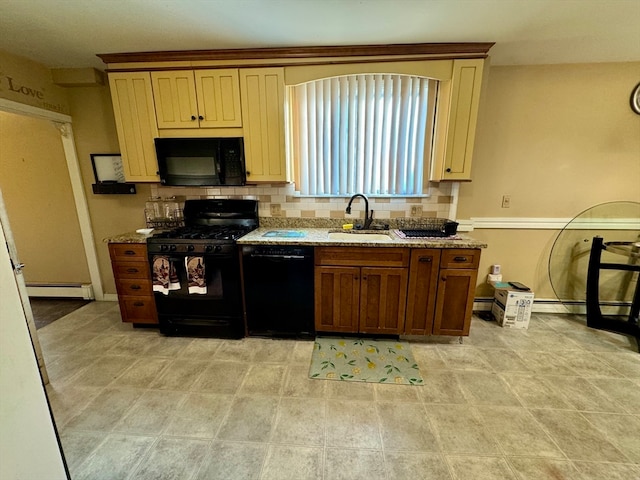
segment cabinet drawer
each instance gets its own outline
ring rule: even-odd
[[[148,280],[142,279],[116,279],[116,284],[118,295],[133,295],[137,296],[146,295],[153,295],[152,282]]]
[[[154,298],[153,296],[126,296],[119,299],[122,317],[124,322],[137,323],[158,323]]]
[[[409,263],[410,251],[408,248],[387,248],[365,247],[351,247],[347,248],[337,247],[316,247],[315,252],[315,265],[322,265],[345,266],[371,266],[394,267],[407,267]]]
[[[147,263],[137,262],[117,262],[112,265],[114,274],[116,280],[121,279],[151,279],[149,268]]]
[[[481,249],[443,249],[441,256],[440,268],[454,269],[458,268],[463,269],[477,269],[479,265]]]
[[[112,244],[109,244],[110,255],[113,262],[125,261],[130,262],[139,261],[137,262],[147,261],[147,251],[146,244],[124,243],[116,243]]]

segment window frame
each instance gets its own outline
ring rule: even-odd
[[[423,171],[423,196],[428,196],[430,182],[470,180],[470,169],[483,75],[485,58],[458,58],[419,60],[406,60],[400,61],[390,58],[377,61],[363,60],[359,63],[353,58],[342,63],[289,66],[285,67],[285,88],[309,81],[336,76],[368,73],[375,74],[402,74],[425,77],[438,81],[435,120],[432,131],[432,152],[430,166]],[[291,116],[291,106],[287,104],[285,110],[286,162],[291,171],[295,171],[289,135],[288,121]],[[455,164],[459,170],[445,169],[446,165]],[[380,195],[384,197],[405,198],[405,195]]]

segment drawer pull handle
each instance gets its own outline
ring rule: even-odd
[[[139,307],[140,307],[144,306],[144,302],[138,301],[137,301],[133,303],[134,306]]]
[[[139,285],[132,285],[131,284],[130,289],[135,290],[140,290],[141,288],[141,286]]]
[[[129,273],[137,273],[140,271],[136,268],[128,268],[127,271]]]
[[[455,256],[453,260],[456,262],[466,262],[468,261],[467,257],[461,256],[457,256],[456,258]]]
[[[123,253],[126,255],[134,255],[137,253],[133,250],[127,250]]]
[[[419,262],[427,263],[431,263],[432,261],[432,257],[420,257],[419,260]]]

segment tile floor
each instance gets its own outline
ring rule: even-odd
[[[312,342],[252,338],[239,341],[163,337],[154,329],[136,329],[121,323],[116,303],[93,302],[38,331],[51,381],[47,390],[73,479],[207,479],[347,480],[490,479],[561,480],[640,479],[640,357],[633,339],[586,328],[582,316],[534,314],[529,331],[501,329],[497,324],[474,318],[470,335],[461,346],[456,339],[439,339],[411,345],[425,379],[425,386],[379,385],[307,379]]]
[[[91,302],[88,300],[79,299],[40,297],[30,297],[29,299],[37,330]]]

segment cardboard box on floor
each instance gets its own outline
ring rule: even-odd
[[[530,291],[525,291],[508,288],[502,288],[496,287],[492,309],[492,314],[500,326],[507,328],[512,328],[527,329],[529,325],[534,297],[534,292]]]

